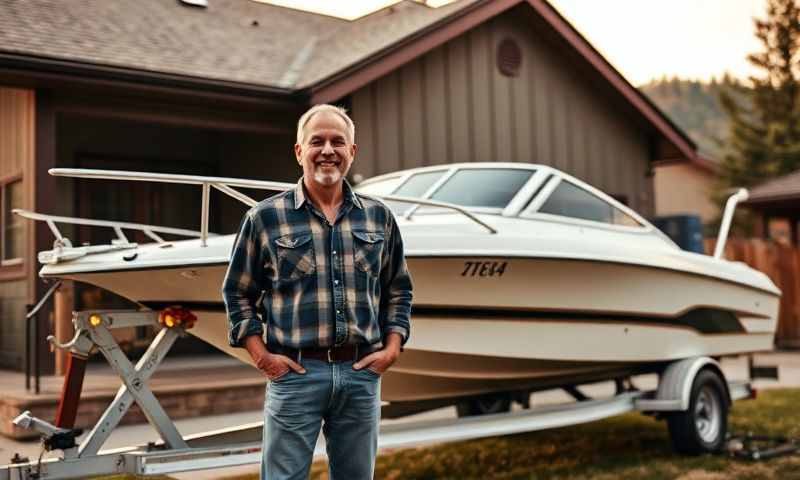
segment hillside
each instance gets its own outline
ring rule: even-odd
[[[731,91],[742,90],[742,85],[725,76],[720,82],[714,79],[709,83],[693,80],[687,80],[675,78],[654,80],[638,88],[646,95],[696,143],[700,152],[709,158],[718,159],[722,157],[720,143],[727,135],[727,118],[719,103],[719,93],[724,89]]]

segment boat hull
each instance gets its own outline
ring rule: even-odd
[[[722,356],[772,349],[779,299],[774,293],[715,278],[678,271],[618,263],[542,258],[434,257],[408,255],[408,263],[415,285],[411,337],[402,356],[383,381],[383,399],[392,402],[427,400],[535,388],[545,385],[568,385],[580,380],[613,378],[678,359],[701,355]],[[246,363],[252,363],[246,351],[228,346],[226,318],[219,291],[227,265],[221,263],[157,269],[157,276],[152,269],[61,274],[57,276],[93,284],[155,309],[178,303],[194,311],[199,320],[190,333]]]

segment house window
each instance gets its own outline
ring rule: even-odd
[[[23,208],[23,183],[21,178],[14,178],[14,179],[0,183],[0,203],[2,206],[2,220],[0,223],[1,230],[0,235],[2,242],[0,250],[0,265],[13,265],[21,263],[24,253],[24,218],[13,214],[13,209]]]

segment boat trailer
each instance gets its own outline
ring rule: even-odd
[[[259,422],[183,437],[147,385],[149,380],[175,342],[195,321],[194,314],[179,308],[169,308],[162,311],[109,310],[75,312],[73,318],[76,334],[68,344],[60,344],[52,338],[47,338],[55,347],[69,350],[67,372],[54,425],[24,412],[13,421],[18,427],[35,430],[40,434],[44,451],[61,451],[61,458],[31,460],[15,455],[10,464],[0,466],[0,480],[59,479],[116,474],[155,475],[254,464],[261,460],[262,423]],[[658,389],[652,391],[624,390],[609,398],[593,399],[503,413],[382,425],[378,448],[396,448],[534,431],[580,424],[635,411],[662,416],[670,414],[689,415],[695,383],[701,372],[718,379],[725,388],[723,403],[756,396],[749,382],[726,382],[717,362],[709,357],[695,357],[670,363],[660,376]],[[115,397],[90,432],[78,443],[82,431],[74,426],[87,358],[95,351],[99,351],[118,375],[122,383]],[[102,446],[135,401],[162,440],[145,445],[101,451]],[[111,334],[112,329],[149,325],[161,328],[144,354],[135,365],[130,362]]]

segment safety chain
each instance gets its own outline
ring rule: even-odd
[[[727,440],[724,451],[728,453],[731,457],[754,461],[766,460],[782,456],[786,456],[800,453],[800,440],[781,436],[754,435],[752,432],[748,432],[745,436],[730,435]]]

